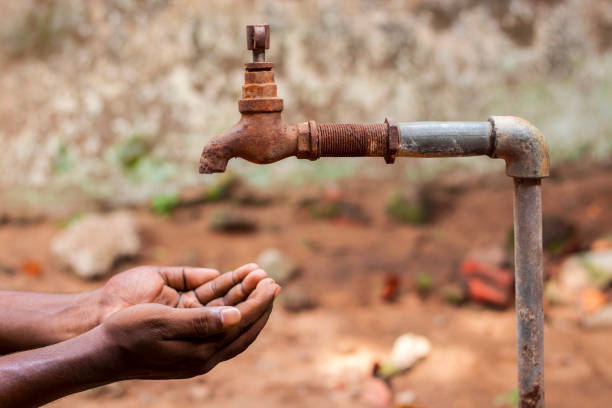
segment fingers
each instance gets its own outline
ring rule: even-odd
[[[195,308],[202,307],[194,292],[195,291],[185,292],[180,294],[178,302],[175,307],[180,308]],[[223,305],[215,305],[218,306],[225,306]]]
[[[259,282],[256,288],[246,301],[241,303],[236,306],[241,312],[242,318],[240,323],[237,327],[230,329],[225,337],[225,342],[220,345],[212,358],[207,362],[205,372],[213,368],[216,364],[229,359],[239,354],[248,348],[257,337],[267,322],[272,309],[274,299],[280,293],[280,287],[272,279],[268,278]]]
[[[266,278],[259,282],[256,288],[245,301],[236,305],[236,308],[240,310],[242,318],[240,324],[235,328],[229,331],[227,338],[230,339],[237,336],[241,333],[245,331],[263,315],[269,307],[271,307],[274,300],[280,291],[280,286],[275,283],[271,278]]]
[[[163,267],[158,267],[158,272],[162,277],[167,285],[172,288],[179,291],[186,291],[194,289],[203,285],[213,280],[219,276],[219,272],[217,270],[206,268],[200,268],[177,266]]]
[[[260,281],[266,278],[267,274],[261,269],[256,269],[248,274],[242,281],[233,287],[222,297],[220,297],[208,302],[207,306],[234,306],[246,299],[256,287]]]
[[[259,268],[255,263],[250,263],[230,272],[225,273],[215,279],[205,283],[195,289],[195,294],[202,305],[206,305],[209,302],[217,298],[225,296],[228,291],[234,286],[238,284],[251,272]]]
[[[168,339],[193,338],[200,338],[222,333],[233,327],[237,326],[241,320],[241,313],[237,308],[231,307],[206,307],[204,308],[168,309],[167,312],[157,318],[157,324],[163,327],[164,337]]]
[[[221,362],[232,358],[246,350],[255,340],[265,326],[272,311],[272,305],[270,305],[263,315],[260,316],[258,320],[249,327],[249,329],[226,345],[215,354],[214,363],[215,365]]]

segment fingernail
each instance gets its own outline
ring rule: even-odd
[[[261,287],[262,288],[269,284],[274,283],[274,280],[271,278],[267,277],[263,279],[258,283],[257,287]]]
[[[275,291],[274,294],[274,298],[276,298],[279,294],[281,292],[281,288],[282,287],[278,286]]]
[[[241,318],[241,313],[237,308],[231,307],[223,307],[221,311],[220,310],[223,325],[231,326],[236,324],[240,322]]]

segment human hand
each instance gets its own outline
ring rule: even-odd
[[[114,372],[122,372],[120,380],[132,378],[151,379],[187,378],[207,372],[220,362],[231,358],[245,350],[255,339],[263,328],[271,311],[274,300],[281,288],[271,279],[267,278],[260,281],[247,298],[233,306],[211,306],[195,308],[175,308],[160,304],[143,304],[129,307],[110,316],[101,325],[94,329],[95,334],[104,340],[105,350],[109,350],[110,360],[114,362]],[[221,300],[217,298],[212,304],[221,304]]]
[[[267,274],[256,265],[252,263],[240,267],[233,271],[221,275],[215,269],[186,267],[140,266],[121,273],[111,278],[99,292],[99,300],[100,322],[116,312],[138,304],[151,303],[180,308],[190,308],[208,305],[213,306],[235,305],[243,300],[254,290],[256,286]]]
[[[228,359],[243,351],[253,342],[264,326],[271,311],[273,302],[280,288],[269,278],[260,281],[246,299],[233,306],[211,306],[188,308],[179,308],[153,303],[135,305],[114,313],[101,324],[82,334],[54,344],[0,357],[0,405],[4,407],[31,407],[40,406],[67,395],[112,382],[134,378],[153,379],[186,378],[205,373],[220,362]],[[229,295],[233,292],[240,297],[236,290],[232,289],[222,298],[217,298],[206,303],[222,304],[233,301]]]

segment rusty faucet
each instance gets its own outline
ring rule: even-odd
[[[318,124],[313,120],[293,125],[286,124],[282,119],[283,100],[277,96],[277,87],[274,81],[273,64],[265,61],[265,50],[270,47],[269,25],[249,25],[247,29],[247,48],[253,51],[253,62],[245,64],[245,82],[238,105],[242,116],[238,123],[215,137],[204,148],[200,161],[200,173],[224,172],[230,158],[239,157],[258,164],[267,164],[292,156],[302,159],[316,160],[320,157],[384,157],[386,163],[393,163],[396,157],[453,157],[482,155],[506,160],[506,174],[514,179],[515,284],[516,292],[518,374],[520,408],[544,408],[544,396],[542,274],[542,228],[541,179],[549,176],[549,155],[546,141],[537,128],[525,120],[511,116],[493,116],[484,122],[426,122],[396,123],[390,119],[378,124]]]
[[[247,30],[247,48],[253,52],[253,62],[245,64],[245,82],[242,88],[242,97],[238,103],[241,118],[239,122],[222,133],[215,136],[202,152],[199,171],[203,173],[224,172],[228,162],[231,158],[238,157],[260,164],[271,163],[296,154],[298,126],[289,126],[282,120],[283,100],[277,96],[277,86],[274,80],[273,63],[265,61],[265,50],[269,49],[270,39],[269,25],[248,25]]]

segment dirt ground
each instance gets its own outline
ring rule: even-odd
[[[129,381],[68,397],[49,405],[53,407],[188,407],[205,406],[228,407],[360,407],[359,392],[374,363],[385,357],[396,337],[409,331],[427,336],[432,342],[432,353],[411,371],[393,380],[396,391],[414,390],[420,407],[491,407],[496,396],[516,389],[515,317],[513,308],[502,311],[471,305],[456,307],[446,304],[437,292],[423,300],[417,296],[411,283],[416,275],[424,271],[433,276],[436,288],[453,278],[464,254],[474,248],[505,245],[512,222],[512,180],[497,173],[460,184],[441,179],[430,187],[442,193],[433,223],[422,226],[399,225],[389,220],[384,211],[386,197],[400,186],[389,181],[346,180],[339,184],[344,198],[359,205],[370,219],[367,223],[315,219],[296,210],[296,201],[319,190],[314,188],[291,189],[278,194],[272,203],[264,207],[246,207],[231,203],[217,203],[180,208],[169,218],[158,217],[145,209],[132,209],[141,223],[145,247],[141,257],[132,264],[199,264],[226,270],[255,259],[262,250],[274,246],[295,259],[302,266],[302,274],[286,286],[318,299],[318,308],[293,314],[278,306],[258,341],[244,354],[201,377],[182,381]],[[574,308],[551,307],[547,309],[546,338],[546,398],[548,407],[608,407],[612,398],[612,331],[585,331],[578,326]],[[545,181],[543,189],[544,214],[560,216],[574,224],[584,245],[612,230],[612,170],[611,166],[572,168]],[[24,224],[10,223],[0,226],[0,263],[18,269],[24,259],[35,260],[45,266],[40,276],[34,277],[18,271],[12,274],[0,272],[0,287],[7,289],[51,291],[82,291],[100,286],[103,282],[85,282],[56,267],[49,253],[49,241],[61,228],[56,219]],[[258,220],[259,231],[248,234],[228,234],[213,232],[208,228],[209,216],[220,209],[229,207]],[[396,303],[384,303],[378,297],[387,273],[395,273],[401,278],[400,296]],[[547,270],[554,269],[555,262],[548,260]]]

